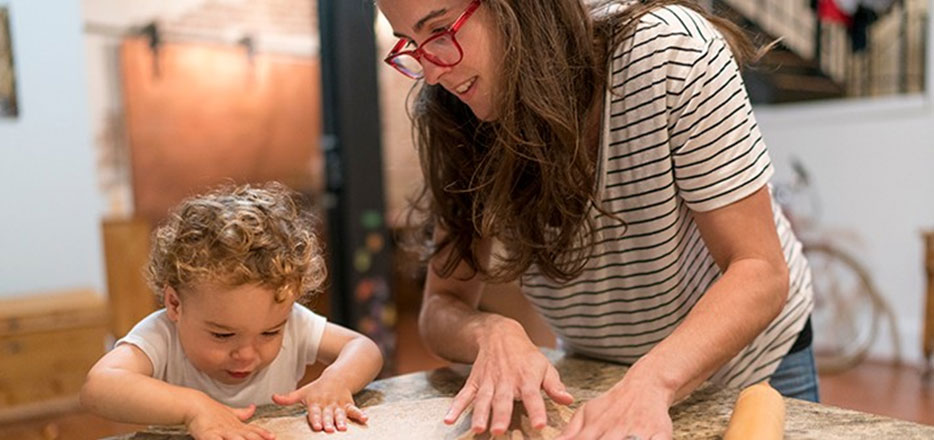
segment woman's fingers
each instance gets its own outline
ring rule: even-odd
[[[563,405],[568,405],[573,403],[574,399],[572,395],[568,393],[563,383],[560,379],[560,375],[554,367],[549,365],[547,369],[541,386],[549,397],[556,402]]]
[[[570,440],[575,438],[583,426],[584,418],[584,408],[583,406],[576,411],[560,436],[554,440]]]
[[[449,410],[444,418],[444,423],[448,424],[452,424],[459,418],[461,414],[471,403],[476,395],[476,388],[471,380],[468,381],[455,397]]]
[[[528,414],[530,422],[533,428],[539,430],[545,427],[547,423],[547,416],[544,402],[539,387],[526,384],[521,391],[521,398],[524,406]]]
[[[504,433],[509,427],[514,406],[514,388],[508,384],[501,383],[496,387],[492,401],[492,416],[490,424],[490,433],[494,435],[499,435]]]
[[[479,433],[486,431],[488,424],[492,403],[494,388],[493,384],[488,383],[483,385],[476,393],[473,405],[473,412],[471,428],[474,432]]]

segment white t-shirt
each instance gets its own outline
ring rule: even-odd
[[[242,407],[272,403],[271,396],[276,393],[283,394],[293,391],[304,374],[306,366],[315,362],[327,319],[296,303],[284,328],[282,346],[276,358],[267,367],[253,375],[247,382],[235,385],[219,383],[196,368],[187,358],[180,343],[175,325],[168,317],[164,308],[154,312],[136,324],[127,336],[117,341],[117,345],[127,343],[137,346],[148,356],[153,366],[153,378],[172,384],[202,391],[218,401],[232,407]]]

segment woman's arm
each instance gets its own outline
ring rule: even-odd
[[[704,241],[723,274],[701,298],[675,331],[637,362],[630,371],[634,374],[655,376],[662,386],[669,391],[671,403],[688,394],[757,337],[781,311],[786,301],[788,292],[788,270],[775,227],[770,196],[767,187],[762,187],[750,196],[722,208],[693,214]]]
[[[433,268],[448,257],[450,249],[446,249],[429,262],[418,324],[419,333],[428,348],[440,356],[453,362],[472,363],[477,357],[479,340],[484,337],[489,329],[509,325],[508,320],[500,315],[478,311],[478,307],[485,283],[462,261],[450,276],[444,278],[438,275]],[[488,265],[491,248],[490,240],[486,239],[480,243],[478,260]],[[439,242],[445,233],[439,231],[435,237],[435,243]]]
[[[504,433],[510,422],[514,400],[521,399],[528,413],[533,426],[540,429],[546,425],[545,407],[541,394],[542,389],[554,400],[563,404],[570,404],[574,399],[566,391],[557,372],[547,359],[531,341],[520,323],[500,315],[477,311],[485,283],[462,262],[449,277],[440,277],[429,265],[422,306],[419,317],[419,330],[423,339],[432,351],[451,361],[474,364],[464,386],[456,396],[444,420],[448,424],[455,422],[466,408],[473,404],[472,428],[477,434],[488,429],[495,435]],[[490,265],[492,242],[487,239],[480,243],[479,264]],[[430,264],[445,260],[448,250],[434,257]],[[435,239],[440,242],[443,232],[437,232]]]
[[[589,402],[579,409],[560,438],[598,438],[606,433],[636,434],[644,438],[670,439],[672,429],[668,409],[673,403],[693,390],[753,340],[781,311],[786,301],[788,286],[788,271],[774,224],[770,196],[766,187],[762,187],[751,195],[727,206],[708,212],[697,212],[693,214],[704,241],[723,274],[705,293],[675,330],[634,364],[620,382],[603,395]]]

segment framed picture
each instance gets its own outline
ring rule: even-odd
[[[5,117],[16,117],[18,114],[12,47],[9,22],[9,9],[6,7],[0,7],[0,118]]]

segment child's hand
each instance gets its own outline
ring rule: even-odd
[[[314,431],[324,431],[332,434],[335,430],[346,431],[348,418],[365,425],[367,419],[366,414],[354,404],[351,391],[346,387],[334,381],[326,381],[319,379],[301,388],[286,395],[273,395],[273,401],[280,405],[291,405],[302,401],[307,407],[309,424]]]
[[[256,426],[242,423],[254,414],[256,408],[254,404],[246,408],[232,408],[210,399],[206,399],[199,407],[198,413],[190,420],[186,424],[190,434],[197,440],[274,440],[276,435]]]

